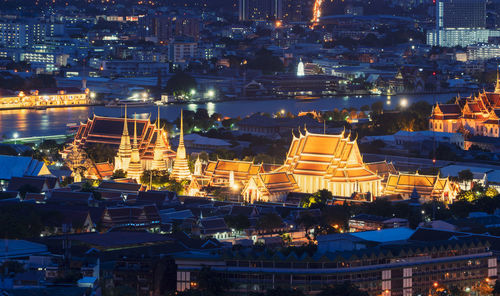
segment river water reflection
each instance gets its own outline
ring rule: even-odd
[[[377,101],[383,101],[386,109],[393,109],[405,100],[409,105],[418,101],[425,101],[431,104],[435,102],[447,102],[454,94],[441,94],[437,95],[392,96],[388,97],[384,96],[340,97],[324,98],[308,101],[304,101],[289,99],[280,99],[260,101],[231,101],[197,104],[172,104],[161,107],[161,117],[173,121],[179,114],[181,109],[185,109],[195,111],[199,108],[205,108],[211,114],[216,112],[228,117],[246,116],[256,112],[264,112],[273,113],[283,110],[295,113],[302,111],[339,109],[352,107],[359,108],[364,105],[370,105]],[[100,106],[92,107],[54,108],[43,110],[18,110],[0,111],[0,135],[10,139],[15,132],[21,137],[44,136],[62,134],[66,133],[68,123],[74,123],[83,122],[93,114],[114,117],[123,115],[123,108],[112,108]],[[156,106],[149,106],[145,107],[129,107],[128,114],[137,113],[137,117],[147,118],[151,112],[151,118],[156,119]]]

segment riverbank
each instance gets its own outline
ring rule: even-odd
[[[0,111],[19,110],[43,110],[51,108],[65,108],[80,107],[84,107],[101,106],[105,104],[101,103],[94,103],[92,104],[82,104],[62,105],[57,105],[37,106],[31,106],[15,107],[11,107],[3,108],[5,107],[0,107]]]
[[[206,109],[209,114],[218,113],[228,117],[244,117],[259,112],[276,113],[282,110],[296,114],[300,112],[313,111],[354,108],[359,109],[363,106],[370,106],[376,102],[382,102],[385,109],[389,110],[402,105],[404,101],[407,106],[419,101],[425,101],[430,104],[447,101],[454,95],[448,94],[440,94],[436,95],[412,96],[354,96],[330,97],[311,100],[278,99],[258,101],[250,100],[237,100],[217,102],[171,104],[160,106],[162,118],[172,121],[178,117],[181,109],[195,111],[201,108]],[[11,138],[15,132],[21,137],[59,135],[67,133],[67,124],[84,122],[94,114],[101,116],[119,117],[124,115],[124,108],[108,108],[101,105],[96,106],[87,106],[52,108],[41,110],[26,109],[20,110],[0,110],[0,136],[5,135],[5,138]],[[147,107],[128,107],[129,117],[133,114],[138,118],[156,120],[157,106],[149,106]]]

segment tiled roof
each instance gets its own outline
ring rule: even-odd
[[[50,174],[50,172],[44,163],[44,162],[36,160],[30,157],[16,156],[4,155],[0,155],[0,179],[8,180],[13,177],[32,176],[46,175]]]

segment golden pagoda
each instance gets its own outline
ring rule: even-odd
[[[370,193],[374,196],[378,196],[381,192],[381,182],[382,178],[368,168],[364,162],[360,153],[356,140],[351,140],[349,135],[345,136],[344,132],[338,135],[320,134],[309,133],[306,129],[304,136],[301,132],[299,137],[294,136],[284,164],[275,172],[285,172],[292,174],[301,192],[312,193],[322,189],[326,189],[332,192],[336,196],[350,197],[355,193]]]
[[[115,171],[120,170],[127,171],[131,158],[132,148],[131,150],[130,138],[128,130],[127,117],[127,107],[125,104],[125,114],[123,130],[119,147],[117,155],[115,158],[115,164],[114,169]]]
[[[180,126],[180,132],[179,145],[177,151],[171,176],[177,181],[186,180],[190,179],[191,175],[186,157],[186,152],[184,144],[183,133],[183,113],[181,109]]]
[[[131,157],[130,163],[128,167],[127,174],[128,177],[134,179],[139,183],[140,183],[140,179],[143,172],[143,169],[141,161],[140,156],[137,139],[137,120],[134,120],[134,135],[132,148]]]
[[[160,127],[160,109],[158,106],[158,115],[156,127],[157,131],[157,136],[154,148],[152,166],[151,164],[151,169],[154,170],[159,170],[163,171],[167,170],[166,162],[165,161],[164,156],[164,152],[166,148],[163,141],[162,140],[162,131]]]

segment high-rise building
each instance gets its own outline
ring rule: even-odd
[[[0,21],[0,45],[13,48],[18,48],[31,47],[36,44],[43,44],[47,37],[59,36],[64,33],[64,25],[53,23],[45,23],[32,19],[24,19],[22,20],[14,20]]]
[[[164,44],[168,44],[171,39],[182,36],[190,37],[196,40],[199,38],[200,26],[200,19],[195,17],[161,16],[155,16],[153,17],[147,16],[139,19],[140,36],[143,38],[149,38],[154,37],[157,43]]]
[[[441,29],[478,29],[485,28],[486,24],[486,4],[485,0],[442,0],[437,3],[437,20],[436,25],[438,30]]]
[[[499,36],[500,32],[486,29],[486,4],[485,0],[441,0],[436,3],[436,29],[427,31],[427,42],[429,45],[450,47],[459,46],[466,46],[471,44],[488,42],[489,37]]]
[[[307,22],[311,20],[313,12],[313,8],[314,2],[313,0],[282,0],[282,20],[286,22]]]
[[[269,20],[282,19],[283,15],[283,0],[239,0],[239,21],[260,20]]]

